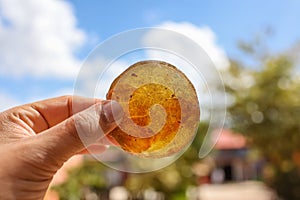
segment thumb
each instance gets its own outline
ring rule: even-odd
[[[103,101],[98,103],[97,103],[87,109],[80,112],[74,115],[62,122],[38,135],[41,138],[37,141],[41,144],[47,153],[54,157],[57,162],[61,161],[65,161],[73,155],[83,150],[90,145],[96,142],[100,139],[103,138],[116,127],[118,123],[122,118],[124,113],[121,106],[115,101]]]

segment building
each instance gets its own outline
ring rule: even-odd
[[[214,167],[211,172],[211,183],[219,183],[235,181],[257,180],[261,173],[260,160],[253,160],[249,159],[250,150],[247,144],[247,139],[243,135],[235,133],[232,131],[227,129],[218,130],[220,134],[214,147],[214,150],[211,156],[212,156],[214,163]]]

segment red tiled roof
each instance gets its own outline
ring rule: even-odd
[[[216,130],[214,134],[216,135],[215,138],[219,132],[220,134],[214,147],[215,149],[220,150],[239,149],[245,148],[246,146],[246,139],[243,135],[235,133],[232,131],[227,129],[224,129],[220,130]]]

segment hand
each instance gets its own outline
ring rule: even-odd
[[[85,147],[81,141],[77,131],[76,127],[85,132],[85,136],[89,137],[89,144],[96,142],[99,136],[99,126],[100,124],[104,134],[110,133],[116,126],[116,120],[121,119],[124,114],[119,104],[113,101],[104,101],[80,97],[65,96],[16,107],[0,113],[0,199],[21,199],[25,200],[34,199],[43,199],[54,174],[72,155],[86,151]],[[98,150],[105,150],[103,145],[97,145]],[[72,106],[76,106],[77,113],[72,113]],[[75,118],[77,123],[75,128]],[[72,104],[76,101],[76,105]],[[114,117],[111,116],[114,112]]]

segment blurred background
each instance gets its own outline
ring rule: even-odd
[[[89,200],[106,199],[120,200],[125,199],[158,199],[225,200],[229,199],[252,200],[271,200],[275,199],[300,200],[300,40],[300,2],[296,0],[276,1],[198,1],[194,0],[180,1],[168,0],[140,1],[134,0],[124,1],[42,0],[0,0],[0,111],[14,106],[60,95],[73,94],[73,86],[82,63],[95,46],[112,36],[126,30],[145,27],[162,27],[181,32],[203,46],[216,65],[223,79],[227,96],[227,113],[224,127],[217,143],[210,155],[200,159],[198,153],[208,127],[208,121],[202,120],[196,137],[190,148],[174,163],[163,169],[151,173],[133,174],[116,171],[107,167],[87,156],[74,156],[55,177],[51,188],[47,194],[46,199],[85,199]]]

